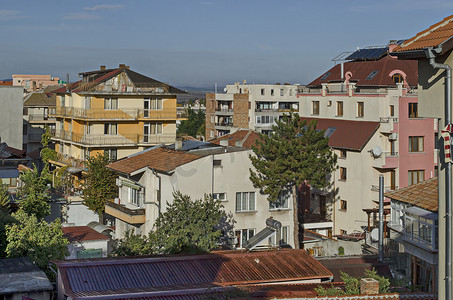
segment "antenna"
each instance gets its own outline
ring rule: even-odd
[[[69,92],[69,73],[67,73],[66,76],[66,91]]]

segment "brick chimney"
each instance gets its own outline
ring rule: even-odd
[[[105,65],[101,65],[100,68],[101,72],[102,71],[106,69],[106,66]]]
[[[379,281],[375,280],[377,279],[369,278],[362,278],[360,281],[360,293],[363,294],[368,295],[372,295],[379,294]]]
[[[119,64],[119,68],[121,69],[125,69],[126,67],[126,65],[124,64]]]

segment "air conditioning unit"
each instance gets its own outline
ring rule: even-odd
[[[391,141],[396,140],[397,140],[398,135],[396,134],[398,133],[393,133],[389,135],[389,140],[393,140]]]

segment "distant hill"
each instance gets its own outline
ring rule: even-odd
[[[187,103],[189,100],[194,99],[205,99],[206,97],[206,93],[213,93],[215,89],[211,88],[201,87],[181,86],[177,86],[177,88],[178,88],[185,91],[189,93],[190,94],[182,95],[178,95],[177,98],[177,102],[180,103]]]

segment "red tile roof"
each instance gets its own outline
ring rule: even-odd
[[[93,229],[87,226],[74,226],[72,227],[62,227],[63,235],[69,242],[81,242],[86,241],[105,240],[109,240],[110,238],[105,235],[100,233]]]
[[[242,147],[249,148],[259,139],[259,135],[255,132],[251,130],[239,130],[235,132],[230,134],[228,134],[213,140],[210,140],[209,142],[220,145],[220,141],[223,140],[228,140],[228,146],[236,146],[236,142],[238,141],[242,142]]]
[[[179,166],[200,158],[200,156],[187,153],[183,151],[177,151],[163,147],[159,147],[150,149],[143,152],[117,161],[107,166],[109,168],[120,173],[129,174],[135,171],[146,167],[167,173]]]
[[[59,270],[66,295],[74,298],[90,295],[108,295],[112,296],[120,294],[132,297],[138,293],[143,294],[147,292],[161,293],[183,289],[185,295],[199,289],[252,284],[288,283],[295,281],[317,279],[329,279],[333,274],[329,271],[304,250],[283,250],[279,251],[246,252],[232,251],[222,251],[208,254],[196,255],[157,256],[153,257],[105,259],[79,261],[75,262],[67,261],[56,261]]]
[[[441,45],[453,38],[453,14],[452,16],[447,17],[441,21],[431,26],[427,29],[419,33],[413,37],[407,40],[400,46],[394,49],[393,52],[401,52],[418,50],[430,47],[436,47]]]
[[[352,75],[350,81],[356,82],[356,86],[395,86],[392,77],[388,75],[395,70],[401,70],[407,75],[406,80],[410,86],[418,86],[418,65],[417,61],[409,60],[403,60],[386,56],[376,61],[353,61],[344,63],[344,75],[351,71]],[[323,74],[309,84],[308,86],[321,86],[322,83],[327,83],[333,81],[341,81],[341,65],[337,64],[329,70],[331,74],[324,79],[321,79],[327,72]],[[374,71],[379,71],[372,79],[365,79]]]
[[[380,122],[358,121],[354,121],[335,119],[311,118],[301,117],[301,120],[305,120],[309,121],[316,120],[318,129],[325,130],[329,128],[335,128],[334,132],[329,139],[329,146],[334,148],[357,151],[361,151],[375,133],[380,126]]]
[[[438,212],[438,178],[436,177],[426,181],[410,186],[386,193],[385,192],[385,196],[398,201],[411,204],[430,211],[434,212]]]

